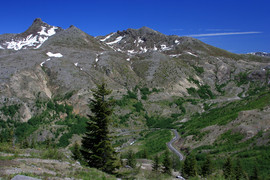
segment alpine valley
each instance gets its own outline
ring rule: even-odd
[[[214,47],[194,38],[163,34],[147,27],[114,32],[104,36],[93,37],[73,25],[66,29],[48,24],[36,18],[33,23],[25,32],[18,34],[0,34],[0,172],[0,176],[7,179],[17,174],[22,174],[51,179],[62,179],[66,178],[83,179],[92,175],[96,179],[105,177],[114,179],[115,177],[94,169],[88,169],[72,160],[71,155],[75,144],[81,142],[81,138],[86,130],[87,114],[91,114],[89,107],[89,99],[93,97],[91,89],[102,82],[106,83],[108,88],[112,90],[111,98],[115,99],[114,111],[110,125],[114,148],[118,151],[123,162],[128,158],[128,152],[133,151],[138,166],[134,168],[122,166],[123,177],[142,179],[173,179],[181,170],[184,165],[170,151],[173,161],[174,176],[159,175],[153,176],[151,169],[152,161],[157,154],[162,159],[167,148],[166,144],[174,137],[172,129],[176,129],[181,137],[172,145],[186,156],[194,155],[197,162],[197,176],[202,179],[203,164],[208,156],[213,160],[213,171],[208,179],[222,179],[224,164],[228,156],[232,159],[233,168],[237,166],[239,160],[243,173],[242,178],[253,178],[255,169],[262,180],[270,177],[270,56],[256,56],[259,54],[236,54]],[[55,159],[48,162],[44,159]]]

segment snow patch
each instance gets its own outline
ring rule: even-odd
[[[38,36],[31,37],[33,36],[32,34],[28,36],[24,39],[20,41],[21,40],[17,41],[14,41],[13,38],[11,42],[6,42],[5,45],[7,45],[7,49],[11,49],[18,50],[22,49],[25,46],[34,46],[38,43],[40,42],[37,39]]]
[[[76,66],[77,67],[78,66],[78,62],[73,64]]]
[[[130,61],[130,58],[125,59],[128,61]]]
[[[99,40],[101,41],[103,41],[101,42],[105,41],[113,36],[115,33],[113,33],[107,36],[103,39]]]
[[[5,49],[1,46],[0,44],[0,49]]]
[[[187,54],[197,57],[198,57],[198,56],[190,52],[187,52]]]
[[[143,53],[144,53],[148,51],[146,47],[142,48],[141,46],[140,49]]]
[[[38,39],[40,44],[38,46],[37,45],[35,49],[37,49],[42,46],[42,44],[49,38],[47,37],[39,37]]]
[[[59,58],[64,56],[60,53],[54,53],[56,54],[49,52],[47,53],[46,54],[50,57],[58,57]]]
[[[41,67],[45,64],[44,63],[51,60],[49,57],[47,60],[42,62],[40,65]]]
[[[177,45],[181,43],[177,40],[175,40],[175,44],[177,44]]]
[[[161,49],[162,51],[171,50],[171,48],[166,46],[167,45],[162,44],[161,47]]]
[[[117,51],[122,52],[124,52],[122,50],[118,48]]]
[[[99,54],[96,54],[96,58],[95,61],[98,62],[100,60],[98,58]]]
[[[9,42],[5,42],[4,45],[7,45],[7,49],[15,49],[13,50],[27,49],[27,45],[29,47],[37,46],[34,48],[37,49],[49,38],[47,37],[39,37],[38,35],[34,36],[32,35],[34,34],[31,34],[29,35],[25,38],[24,38],[21,40],[14,41],[13,39]]]
[[[154,46],[153,50],[156,51],[158,50],[156,46],[154,44]]]
[[[131,54],[135,54],[136,53],[135,50],[128,50],[127,52]]]
[[[178,57],[182,55],[180,54],[173,54],[168,56],[172,57]]]
[[[133,145],[135,142],[135,140],[131,142],[130,145]]]
[[[44,60],[40,65],[42,67],[45,62]]]
[[[105,44],[110,45],[120,42],[123,38],[123,36],[120,36],[118,37],[113,41]]]
[[[48,30],[47,31],[46,33],[46,27],[42,26],[41,25],[42,30],[39,32],[38,33],[38,34],[47,36],[51,36],[55,34],[57,32],[55,30],[59,28],[54,26]]]
[[[140,38],[138,38],[138,43],[143,43],[144,41]]]

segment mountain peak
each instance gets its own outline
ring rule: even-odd
[[[138,29],[139,31],[150,32],[158,32],[148,27],[144,26]]]
[[[9,38],[9,37],[6,38],[2,40],[2,44],[0,44],[0,47],[8,49],[20,50],[23,49],[37,49],[51,36],[63,30],[62,28],[54,26],[52,26],[44,22],[39,18],[36,18],[33,22],[31,26],[24,32],[19,34],[16,34]]]
[[[37,18],[33,21],[36,22],[44,22],[40,19],[42,18]]]
[[[42,26],[51,26],[41,20],[41,18],[36,18],[33,22],[31,26],[29,28],[33,27],[36,28],[40,28]]]
[[[141,34],[147,34],[151,35],[158,34],[162,34],[148,27],[144,26],[136,30]]]

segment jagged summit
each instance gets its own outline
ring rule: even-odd
[[[54,26],[52,26],[44,22],[39,18],[36,18],[33,22],[31,26],[23,33],[22,34],[22,35],[26,35],[26,36],[30,34],[37,35],[43,35],[50,36],[64,29],[62,29],[62,28]]]
[[[36,18],[33,22],[33,24],[38,23],[45,23],[40,19],[42,18]]]
[[[24,32],[19,34],[15,34],[11,36],[6,36],[1,38],[0,44],[0,48],[3,49],[11,49],[15,50],[28,49],[36,49],[40,48],[43,43],[50,37],[59,32],[64,30],[60,27],[52,26],[44,22],[39,18],[36,18],[33,22],[31,26]]]
[[[117,51],[128,53],[130,55],[146,53],[153,52],[163,52],[167,54],[173,54],[177,53],[175,51],[179,45],[189,43],[195,41],[195,39],[188,37],[170,36],[163,34],[148,27],[144,26],[138,29],[129,29],[112,33],[106,36],[97,37],[100,41],[106,44],[112,48]]]

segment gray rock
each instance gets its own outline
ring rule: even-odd
[[[21,175],[17,175],[10,180],[42,180],[40,179],[39,179],[27,176]]]

